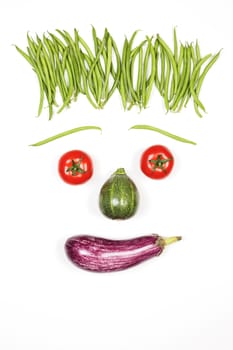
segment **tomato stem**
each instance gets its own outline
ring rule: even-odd
[[[164,159],[163,160],[162,155],[158,155],[156,159],[152,159],[148,161],[153,164],[152,170],[154,171],[158,168],[162,169],[160,170],[165,170],[164,166],[167,162],[172,161],[172,158],[168,158]]]
[[[72,176],[76,176],[78,174],[76,173],[83,174],[86,172],[80,167],[81,161],[82,163],[82,158],[80,158],[78,162],[75,162],[72,158],[72,166],[68,167],[66,170],[66,172],[71,172],[72,174]]]

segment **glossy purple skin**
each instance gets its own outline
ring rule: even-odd
[[[138,264],[150,258],[160,255],[164,248],[160,236],[154,234],[125,240],[113,240],[97,237],[86,235],[75,236],[68,239],[65,244],[65,249],[68,257],[74,264],[83,269],[98,272],[109,272],[123,270]]]

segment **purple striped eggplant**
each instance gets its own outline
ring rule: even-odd
[[[150,234],[152,235],[143,236],[135,238],[123,240],[114,240],[86,235],[75,236],[68,239],[65,244],[65,250],[68,257],[75,265],[86,270],[98,272],[110,272],[123,270],[138,264],[150,258],[160,255],[164,250],[165,246],[181,239],[181,237],[172,237],[164,238],[156,234]]]

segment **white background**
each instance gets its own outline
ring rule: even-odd
[[[129,1],[119,2],[103,1],[30,1],[2,0],[0,7],[0,155],[0,199],[1,203],[0,238],[0,349],[5,350],[57,350],[76,349],[127,350],[132,349],[187,350],[233,350],[233,287],[232,267],[233,263],[232,184],[233,173],[232,158],[232,72],[233,63],[232,20],[233,6],[231,0],[211,1]],[[208,112],[201,120],[195,113],[191,104],[179,114],[166,114],[160,96],[155,94],[147,110],[124,112],[117,91],[102,111],[95,111],[83,97],[49,122],[46,108],[40,118],[36,118],[39,95],[37,79],[30,66],[15,50],[14,43],[25,50],[27,32],[42,34],[47,31],[54,32],[56,28],[71,32],[75,27],[90,44],[92,23],[101,37],[106,26],[121,47],[125,35],[129,36],[137,29],[141,29],[141,36],[159,34],[172,46],[172,28],[177,27],[178,40],[191,42],[198,39],[203,54],[214,53],[223,48],[220,58],[206,78],[200,94]],[[114,238],[128,238],[153,232],[165,236],[182,234],[183,240],[167,248],[163,255],[123,272],[108,274],[89,273],[79,269],[70,263],[64,253],[64,243],[68,237],[84,233]],[[141,195],[139,210],[134,217],[123,222],[110,221],[101,214],[98,207],[98,195],[101,185],[118,167],[123,167],[138,186]],[[64,152],[75,148],[82,149],[92,156],[95,168],[93,178],[83,186],[73,187],[62,182],[57,173],[57,161]],[[174,171],[166,180],[157,182],[146,178],[139,170],[139,158],[144,149],[156,143],[163,143],[173,152],[176,160]],[[82,125],[99,125],[104,131],[84,131],[33,149],[29,144],[63,131]],[[149,131],[127,130],[131,126],[139,123],[154,125],[197,142],[197,146],[183,144]]]

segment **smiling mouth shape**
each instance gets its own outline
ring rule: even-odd
[[[160,255],[163,251],[166,245],[173,243],[181,239],[181,237],[172,237],[164,238],[156,234],[152,234],[145,236],[122,240],[113,240],[100,237],[85,235],[75,236],[68,239],[65,244],[65,250],[68,257],[72,263],[81,268],[89,271],[100,272],[109,272],[120,271],[132,267],[149,259]]]

